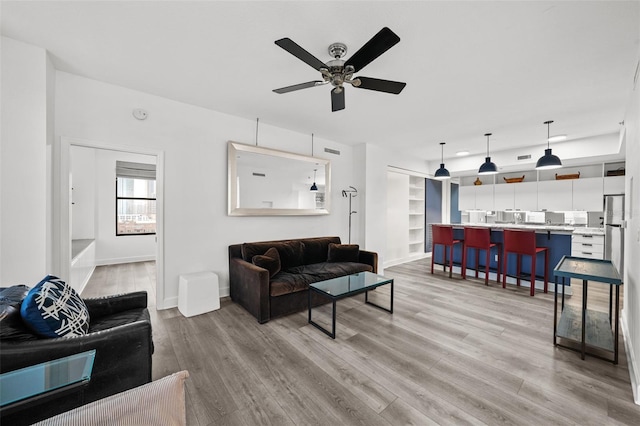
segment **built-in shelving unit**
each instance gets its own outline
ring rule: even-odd
[[[409,176],[409,255],[420,254],[424,254],[425,250],[425,177]]]

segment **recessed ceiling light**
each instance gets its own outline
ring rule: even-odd
[[[566,134],[563,134],[559,135],[555,135],[548,138],[548,141],[551,142],[556,142],[563,141],[567,139],[567,135]]]
[[[459,151],[455,153],[457,154],[455,155],[460,156],[464,156],[469,155],[469,151]]]

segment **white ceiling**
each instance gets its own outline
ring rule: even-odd
[[[542,155],[546,137],[545,120],[555,120],[551,133],[564,133],[575,139],[617,132],[629,99],[638,60],[640,33],[639,2],[581,1],[532,2],[311,1],[257,2],[233,1],[123,2],[1,1],[2,34],[49,50],[57,69],[192,104],[309,134],[347,144],[370,143],[390,147],[429,161],[440,160],[439,142],[446,141],[445,160],[462,148],[481,155],[486,149],[485,132],[493,132],[491,152],[536,145]],[[329,60],[327,45],[339,41],[348,45],[347,59],[385,25],[401,37],[400,42],[356,75],[407,82],[407,86],[399,96],[346,87],[346,110],[331,113],[329,85],[278,95],[272,89],[321,78],[318,72],[274,44],[276,40],[287,36],[324,62]]]

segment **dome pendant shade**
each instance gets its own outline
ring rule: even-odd
[[[318,188],[315,182],[313,182],[312,187],[311,185],[310,191],[318,191]]]
[[[440,163],[440,167],[435,173],[434,178],[438,180],[441,180],[450,179],[450,174],[448,170],[444,167],[444,163]]]
[[[545,149],[545,155],[539,158],[536,165],[536,170],[545,170],[561,168],[562,166],[561,160],[556,156],[552,154],[552,149],[548,148],[549,149]]]
[[[480,175],[489,175],[496,174],[498,173],[498,169],[496,165],[496,164],[491,161],[491,157],[486,157],[485,162],[480,167],[478,173]]]
[[[496,164],[492,162],[489,153],[489,137],[493,134],[489,133],[485,133],[487,134],[483,135],[487,137],[487,155],[485,158],[485,163],[482,164],[479,169],[478,172],[479,175],[492,175],[498,173],[498,168]]]
[[[552,150],[549,145],[550,141],[550,124],[553,123],[553,119],[542,123],[547,125],[548,130],[547,145],[548,145],[544,155],[538,159],[535,169],[538,170],[547,170],[561,168],[562,166],[561,160],[556,156],[552,154]]]
[[[440,167],[436,172],[434,176],[434,179],[439,180],[443,180],[450,179],[450,175],[449,171],[445,168],[443,157],[443,150],[445,143],[446,142],[442,142],[440,143],[441,147],[441,160]]]

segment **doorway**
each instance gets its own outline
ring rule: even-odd
[[[58,259],[62,276],[71,277],[73,257],[72,248],[72,240],[74,235],[73,216],[75,207],[74,203],[72,169],[72,149],[77,148],[82,148],[98,152],[110,157],[135,158],[143,158],[138,155],[155,160],[156,168],[156,233],[154,237],[155,243],[156,293],[156,307],[162,310],[164,301],[164,219],[163,203],[164,195],[164,152],[156,150],[114,146],[98,142],[62,137],[60,147],[58,183],[54,182],[54,191],[60,191],[59,195],[54,193],[54,197],[60,200],[58,208],[59,238],[60,255]],[[118,238],[139,238],[136,236],[124,236]],[[113,194],[115,203],[115,190]],[[76,229],[76,233],[81,232]]]

